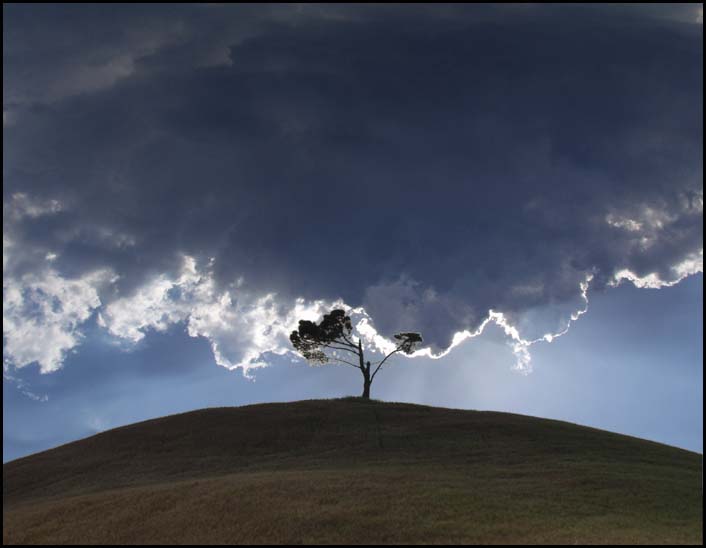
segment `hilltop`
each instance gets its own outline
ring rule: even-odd
[[[564,422],[504,413],[456,410],[348,398],[208,409],[161,418],[111,430],[3,465],[3,543],[582,543],[702,543],[702,455],[673,447]]]

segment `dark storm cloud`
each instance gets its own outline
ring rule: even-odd
[[[68,277],[107,266],[120,275],[119,292],[127,295],[158,273],[178,270],[181,252],[205,261],[214,256],[216,280],[225,285],[243,276],[251,291],[312,299],[342,297],[349,305],[364,305],[381,330],[418,329],[435,345],[447,346],[456,330],[476,328],[492,308],[513,317],[533,308],[575,301],[588,274],[597,288],[611,282],[621,270],[673,282],[685,269],[673,269],[702,251],[703,39],[694,6],[654,12],[650,9],[537,6],[393,7],[174,7],[46,8],[13,6],[5,9],[4,202],[21,192],[39,202],[58,199],[64,209],[51,215],[17,217],[6,227],[13,242],[9,271],[26,272],[49,252],[57,254],[56,267]]]

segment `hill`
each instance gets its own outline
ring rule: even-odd
[[[664,445],[563,422],[504,413],[454,410],[350,398],[208,409],[141,422],[3,464],[3,542],[10,543],[665,543],[702,543],[702,455]]]

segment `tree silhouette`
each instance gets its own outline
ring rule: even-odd
[[[325,315],[319,324],[306,320],[300,320],[298,329],[291,333],[290,340],[295,349],[310,363],[321,365],[332,362],[350,366],[360,370],[364,380],[363,398],[369,399],[371,385],[375,377],[387,360],[393,355],[399,352],[410,354],[415,350],[417,344],[422,342],[421,334],[409,332],[393,335],[397,342],[394,350],[389,353],[381,360],[372,364],[364,359],[364,351],[361,339],[353,336],[351,318],[346,315],[344,310],[336,309]]]

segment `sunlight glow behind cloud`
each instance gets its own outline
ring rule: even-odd
[[[8,280],[4,287],[4,304],[5,368],[12,366],[20,368],[36,362],[44,374],[59,370],[66,353],[79,345],[82,337],[81,326],[97,311],[97,323],[113,336],[136,345],[151,331],[165,331],[176,324],[184,323],[189,336],[207,338],[216,363],[228,369],[241,369],[247,377],[253,369],[267,365],[267,353],[295,355],[287,338],[301,319],[316,321],[333,308],[345,308],[352,317],[356,333],[373,354],[386,354],[395,348],[394,342],[378,333],[371,318],[363,307],[352,308],[342,301],[328,302],[320,300],[311,303],[299,298],[292,303],[278,302],[276,294],[254,297],[243,291],[241,282],[222,292],[218,292],[211,272],[212,262],[201,271],[193,257],[184,256],[180,275],[174,279],[161,274],[136,290],[133,295],[116,299],[104,306],[98,294],[99,288],[114,283],[118,279],[108,271],[99,271],[75,280],[64,279],[49,267],[41,276],[26,275],[19,280]],[[584,306],[570,314],[569,320],[561,330],[530,339],[524,337],[502,312],[490,310],[475,332],[466,330],[455,333],[448,348],[435,352],[429,347],[422,348],[407,357],[443,358],[463,342],[481,335],[490,323],[502,329],[516,358],[515,369],[526,374],[532,371],[530,347],[541,342],[550,343],[568,332],[572,324],[588,311],[591,275],[579,287]],[[626,279],[639,288],[671,287],[685,277],[703,271],[703,253],[673,270],[681,276],[677,281],[664,282],[655,274],[639,278],[627,271],[617,272],[614,285]]]

